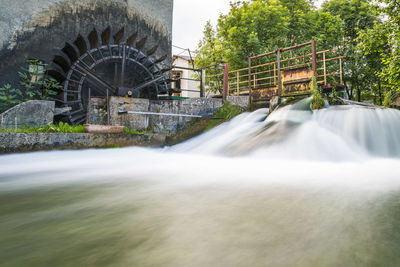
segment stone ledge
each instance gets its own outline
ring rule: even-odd
[[[166,139],[166,135],[156,134],[135,135],[131,134],[90,134],[80,133],[76,134],[70,133],[0,133],[0,154],[38,151],[45,150],[64,150],[75,149],[98,148],[103,148],[117,146],[125,147],[132,146],[160,147],[165,145]]]

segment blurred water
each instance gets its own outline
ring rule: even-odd
[[[49,152],[0,156],[0,266],[400,266],[400,111],[386,109],[371,109],[352,106],[340,106],[314,112],[304,102],[275,111],[267,118],[267,109],[245,114],[198,137],[176,146],[162,149],[127,148],[123,149]]]

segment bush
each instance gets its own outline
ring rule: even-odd
[[[53,100],[57,93],[56,91],[60,90],[62,86],[58,81],[53,78],[49,78],[45,76],[47,66],[48,65],[39,60],[28,60],[27,63],[30,68],[22,68],[20,72],[18,72],[20,79],[19,83],[22,89],[13,89],[9,83],[0,88],[0,112],[3,112],[12,107],[22,102],[35,99],[40,100]]]
[[[0,113],[5,111],[10,108],[20,103],[22,101],[18,98],[20,98],[22,94],[20,90],[18,89],[13,89],[10,84],[7,84],[2,87],[0,87]]]
[[[310,86],[312,94],[311,106],[313,110],[316,110],[321,109],[325,107],[325,102],[321,94],[316,81],[315,77],[313,75],[313,78],[310,84]]]

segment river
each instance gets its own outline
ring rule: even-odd
[[[244,114],[202,135],[176,146],[159,149],[132,148],[76,151],[60,151],[5,155],[0,157],[0,266],[320,266],[400,266],[400,111],[352,106],[336,106],[318,111],[310,111],[305,101],[285,107],[267,116],[267,109]]]

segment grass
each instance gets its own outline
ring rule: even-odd
[[[0,128],[0,133],[85,133],[85,129],[83,125],[72,126],[67,123],[60,122],[57,124],[49,124],[45,126],[41,127],[19,126],[21,127],[15,128]],[[126,126],[123,133],[126,134],[145,134],[148,132],[144,131],[139,131],[134,129],[130,129]]]
[[[45,126],[41,127],[20,126],[19,128],[0,128],[0,133],[85,133],[85,129],[83,125],[72,126],[67,123],[60,122],[57,124],[49,124]]]
[[[218,109],[214,115],[215,120],[210,120],[206,127],[205,126],[205,131],[207,131],[221,124],[230,120],[245,111],[244,109],[238,106],[230,104],[228,101],[224,101],[223,105],[222,107]]]
[[[148,134],[148,132],[144,131],[139,131],[135,129],[130,129],[127,127],[125,127],[123,133],[126,134],[134,134],[139,135]]]

